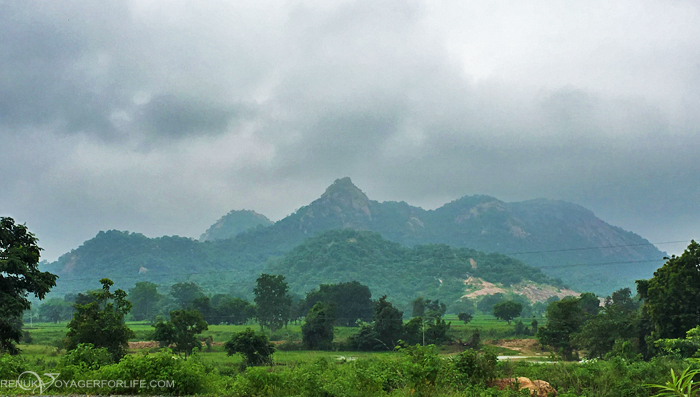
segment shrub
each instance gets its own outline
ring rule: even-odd
[[[88,343],[86,344],[78,344],[76,348],[68,352],[62,359],[62,363],[65,365],[73,365],[82,369],[95,370],[105,365],[112,363],[112,356],[106,348],[95,348],[93,344]]]
[[[259,365],[272,364],[272,355],[276,349],[264,334],[256,334],[250,327],[244,331],[233,334],[232,338],[224,344],[229,356],[237,353],[242,354],[245,358],[246,365]]]

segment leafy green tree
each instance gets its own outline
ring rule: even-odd
[[[129,300],[132,304],[131,314],[134,320],[139,321],[145,320],[154,321],[156,317],[160,312],[159,308],[164,296],[160,294],[155,283],[143,281],[145,282],[137,282],[133,288],[129,290],[128,297]]]
[[[563,358],[569,360],[573,358],[573,351],[575,347],[573,340],[573,334],[579,331],[585,321],[586,317],[585,313],[579,303],[579,299],[574,297],[566,297],[564,299],[550,303],[547,309],[547,325],[539,328],[536,335],[539,342],[544,346],[549,346],[558,350],[561,354]]]
[[[660,268],[656,271],[650,280],[637,280],[637,290],[643,301],[643,312],[650,324],[651,331],[650,340],[684,338],[687,331],[700,324],[700,270],[700,244],[692,241],[681,256],[673,256]]]
[[[216,323],[223,323],[239,325],[246,324],[248,320],[255,317],[255,307],[246,300],[228,295],[219,294],[214,296],[211,301],[216,317]]]
[[[511,320],[519,316],[522,311],[522,305],[510,300],[499,302],[493,306],[493,313],[495,317],[506,321],[509,325]]]
[[[204,295],[194,299],[191,306],[194,310],[198,311],[203,318],[209,323],[215,323],[217,315],[215,310],[211,303],[211,297]]]
[[[92,292],[94,300],[84,305],[76,304],[73,318],[68,325],[69,330],[66,337],[65,343],[68,350],[73,350],[80,344],[90,343],[97,348],[105,347],[110,353],[114,361],[118,361],[125,355],[128,348],[128,340],[134,336],[134,332],[125,324],[124,318],[131,308],[131,304],[126,298],[126,292],[118,288],[113,294],[109,288],[114,284],[111,280],[104,278],[99,281],[103,286],[101,291]]]
[[[438,301],[440,300],[425,300],[425,306],[424,317],[429,321],[434,321],[443,317],[447,309],[445,304]]]
[[[21,321],[22,315],[25,310],[30,310],[31,304],[27,297],[30,293],[39,299],[43,299],[50,289],[56,285],[57,276],[48,272],[41,272],[38,267],[41,249],[37,244],[37,238],[23,225],[15,224],[14,219],[3,216],[0,220],[0,352],[19,353],[15,345],[22,338]]]
[[[50,298],[39,306],[39,316],[45,321],[57,323],[58,322],[68,320],[72,317],[73,309],[71,304],[60,298]]]
[[[473,318],[472,314],[468,313],[460,313],[459,312],[458,317],[459,320],[464,322],[464,324],[465,324],[469,323],[472,319]]]
[[[631,292],[629,288],[624,288],[613,293],[613,297],[600,312],[589,319],[582,327],[579,334],[574,338],[577,345],[582,348],[587,350],[589,356],[603,358],[608,353],[612,351],[616,341],[633,341],[639,334],[639,319],[638,306],[631,297]]]
[[[412,303],[412,317],[421,317],[421,318],[425,316],[425,301],[423,297],[417,297]]]
[[[320,349],[323,350],[331,350],[334,334],[334,327],[335,319],[333,307],[322,302],[318,302],[314,306],[306,315],[305,322],[302,326],[302,339],[304,344],[312,350]]]
[[[360,330],[349,338],[351,346],[358,350],[369,351],[390,350],[394,349],[400,339],[405,337],[405,330],[403,324],[403,312],[395,308],[391,303],[386,300],[386,296],[382,296],[376,303],[374,307],[373,322],[362,326]],[[419,322],[423,320],[417,318]]]
[[[595,316],[601,310],[600,301],[596,296],[596,295],[590,292],[586,292],[581,294],[578,299],[582,310],[588,317]]]
[[[198,337],[199,334],[208,329],[208,324],[197,310],[175,310],[170,312],[170,320],[166,322],[161,321],[153,325],[155,329],[154,335],[154,339],[160,342],[161,347],[166,347],[174,344],[174,351],[179,353],[183,352],[186,358],[192,354],[193,348],[201,349],[201,342]]]
[[[194,300],[205,295],[201,287],[197,284],[193,282],[180,282],[182,283],[177,283],[171,286],[170,294],[176,303],[179,308],[190,308]]]
[[[382,296],[376,304],[374,310],[373,322],[374,328],[377,334],[377,338],[387,350],[391,350],[395,347],[403,332],[403,312],[395,308],[391,303],[386,300],[386,296]]]
[[[288,286],[283,275],[271,275],[263,273],[257,280],[254,290],[255,297],[255,301],[257,308],[257,317],[261,327],[268,327],[272,333],[282,327],[289,313],[289,309],[292,303],[288,291]]]
[[[266,335],[262,333],[256,334],[250,327],[244,331],[233,334],[231,339],[226,342],[224,346],[229,356],[236,354],[242,354],[247,365],[261,365],[272,364],[272,355],[275,350],[274,344],[270,343]]]
[[[318,289],[308,293],[301,309],[305,315],[316,303],[321,302],[335,306],[336,324],[340,326],[355,326],[358,320],[366,322],[371,321],[372,317],[372,308],[371,293],[369,287],[363,285],[356,281],[333,284],[321,284]]]

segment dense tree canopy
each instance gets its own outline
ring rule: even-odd
[[[134,288],[130,289],[128,295],[128,299],[132,304],[132,308],[131,312],[133,319],[138,321],[145,320],[153,321],[160,311],[160,307],[161,303],[164,298],[158,291],[158,287],[155,283],[147,282],[137,282]]]
[[[700,245],[693,240],[680,257],[673,256],[660,268],[656,271],[651,279],[637,281],[638,292],[643,300],[643,311],[648,318],[652,327],[651,336],[653,340],[665,338],[684,338],[688,330],[700,325],[700,271]]]
[[[282,327],[289,315],[292,300],[288,292],[288,286],[284,276],[280,275],[276,275],[262,274],[257,280],[254,290],[258,321],[262,327],[268,327],[273,332]]]
[[[37,239],[24,225],[16,224],[12,218],[2,217],[0,221],[0,352],[16,353],[17,349],[14,343],[18,343],[22,335],[21,326],[21,320],[23,312],[32,308],[27,294],[32,294],[39,299],[43,299],[50,289],[56,285],[57,276],[48,272],[41,272],[38,267],[41,249],[37,244]]]
[[[510,325],[510,321],[520,315],[522,311],[522,305],[510,300],[502,301],[494,305],[493,310],[494,317],[507,321]]]
[[[335,320],[334,311],[331,306],[322,302],[317,302],[309,311],[305,318],[305,322],[302,326],[302,333],[303,343],[309,348],[313,350],[319,349],[324,350],[329,350],[332,346],[334,335],[334,326]]]
[[[119,361],[126,353],[129,339],[134,336],[134,332],[125,324],[124,318],[131,308],[131,304],[126,298],[127,293],[120,289],[111,293],[110,288],[114,283],[106,278],[99,281],[103,286],[102,290],[92,292],[94,300],[84,305],[76,304],[73,318],[68,325],[69,330],[66,339],[66,346],[68,350],[76,349],[79,344],[90,343],[97,348],[104,347],[109,351],[115,361]]]
[[[193,348],[201,349],[201,343],[197,335],[208,329],[208,324],[197,310],[182,310],[170,311],[170,320],[166,322],[161,321],[153,325],[155,329],[154,335],[154,339],[160,342],[162,347],[166,347],[172,345],[175,352],[183,352],[186,357],[192,354]]]
[[[321,302],[333,306],[334,316],[336,319],[336,324],[342,326],[355,326],[358,320],[365,322],[371,321],[372,315],[372,305],[370,288],[356,281],[333,284],[322,284],[315,290],[308,293],[301,308],[301,312],[305,313],[313,307],[316,303]]]

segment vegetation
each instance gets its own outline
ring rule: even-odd
[[[305,322],[302,326],[303,343],[307,347],[312,350],[320,349],[324,350],[328,350],[332,347],[332,343],[334,338],[334,325],[336,321],[333,308],[332,306],[318,301],[308,312]]]
[[[242,354],[245,358],[246,365],[266,365],[272,363],[272,355],[275,351],[274,345],[270,342],[265,334],[256,334],[251,328],[247,328],[245,331],[234,334],[229,341],[226,341],[225,348],[229,356],[236,354]]]
[[[69,330],[66,337],[65,345],[68,350],[76,349],[80,344],[90,344],[98,348],[105,348],[111,354],[114,361],[119,361],[127,352],[129,339],[134,336],[133,331],[125,324],[124,317],[131,309],[131,304],[126,298],[126,294],[123,290],[109,291],[114,282],[106,278],[100,280],[103,289],[91,293],[93,300],[85,304],[76,304],[73,318],[68,325]]]
[[[511,320],[517,317],[521,314],[523,308],[521,304],[513,301],[507,300],[509,301],[502,301],[498,303],[493,306],[493,313],[495,317],[505,321],[509,324]]]
[[[291,297],[288,293],[288,287],[284,276],[280,275],[276,275],[262,274],[257,280],[256,288],[254,288],[255,298],[255,302],[257,306],[257,312],[256,316],[261,327],[268,327],[272,333],[283,325],[289,317],[290,308],[292,303]]]
[[[15,224],[14,219],[3,216],[0,220],[0,353],[7,352],[14,354],[18,353],[16,345],[22,337],[22,315],[25,310],[31,309],[31,304],[27,297],[30,293],[39,299],[43,299],[50,289],[56,285],[57,276],[48,272],[41,272],[38,267],[41,249],[37,244],[37,238],[23,225]]]
[[[199,312],[195,310],[175,310],[170,313],[170,320],[166,322],[162,321],[155,324],[154,339],[160,342],[161,347],[167,347],[173,345],[173,350],[179,353],[181,352],[185,354],[185,358],[190,355],[195,348],[201,349],[201,342],[198,337],[200,333],[208,329],[208,325]]]

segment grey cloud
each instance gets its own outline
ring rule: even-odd
[[[153,235],[174,234],[197,236],[221,215],[235,208],[251,208],[277,219],[315,198],[336,178],[348,175],[373,198],[399,200],[432,207],[466,194],[490,194],[509,201],[541,197],[564,199],[587,206],[606,219],[649,236],[688,235],[700,218],[698,207],[698,93],[700,54],[691,12],[682,23],[670,24],[689,3],[644,2],[655,16],[635,4],[634,13],[660,19],[656,26],[620,25],[615,13],[604,11],[603,3],[592,3],[584,14],[545,2],[537,3],[544,12],[518,17],[518,2],[487,6],[468,2],[454,9],[450,4],[415,1],[289,2],[208,3],[171,2],[61,2],[5,2],[0,17],[0,135],[4,149],[18,155],[2,159],[0,207],[38,224],[40,235],[56,256],[105,228],[121,228]],[[22,158],[41,157],[24,168]],[[573,30],[560,28],[584,18]],[[556,19],[555,28],[544,23]]]
[[[192,98],[182,98],[171,94],[157,95],[139,110],[139,121],[143,123],[147,129],[161,135],[179,137],[194,133],[224,132],[232,118],[243,115],[246,111],[251,112],[242,106],[234,107],[208,103]]]

